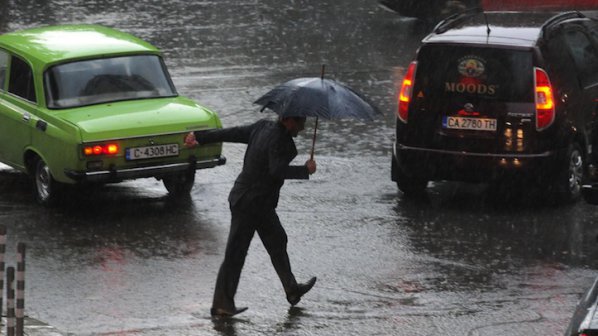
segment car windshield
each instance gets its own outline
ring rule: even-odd
[[[138,55],[78,61],[55,66],[46,71],[44,79],[45,81],[47,102],[48,108],[55,109],[69,108],[116,101],[138,99],[176,96],[176,92],[164,65],[160,58],[155,55]]]

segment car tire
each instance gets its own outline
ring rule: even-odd
[[[585,201],[589,204],[594,205],[598,205],[598,185],[584,185],[582,188],[582,195]]]
[[[37,203],[41,205],[48,206],[56,204],[62,193],[63,186],[55,180],[47,164],[39,157],[33,164],[33,181],[34,193]]]
[[[424,179],[409,177],[402,173],[398,173],[396,182],[398,187],[401,192],[407,196],[420,195],[424,193],[427,187],[428,181]]]
[[[397,186],[400,191],[407,196],[415,196],[422,195],[427,187],[428,180],[426,179],[410,176],[404,173],[401,169],[397,169],[395,173],[395,177]]]
[[[555,190],[557,200],[567,203],[576,201],[581,197],[581,193],[583,177],[584,165],[583,155],[580,146],[576,144],[570,144],[567,149],[566,154],[558,165],[558,171],[556,172],[553,187],[554,192]]]
[[[171,196],[185,196],[189,195],[194,185],[195,179],[195,170],[186,172],[175,174],[168,176],[163,177],[162,180],[165,187]]]
[[[411,176],[405,173],[401,167],[397,164],[396,157],[393,156],[391,160],[391,174],[392,180],[396,182],[398,189],[406,195],[408,196],[413,195],[415,196],[423,194],[427,187],[428,181],[427,179],[419,178]]]

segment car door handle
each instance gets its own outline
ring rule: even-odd
[[[23,114],[22,120],[26,122],[28,122],[31,118],[30,114],[27,112]]]

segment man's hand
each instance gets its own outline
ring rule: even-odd
[[[311,159],[306,161],[305,166],[307,167],[309,174],[312,174],[316,172],[316,161]]]
[[[198,145],[194,132],[189,132],[185,137],[184,141],[184,145],[189,148],[192,148]]]

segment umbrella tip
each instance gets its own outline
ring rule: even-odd
[[[325,69],[325,64],[322,64],[321,69],[321,79],[324,79]]]

